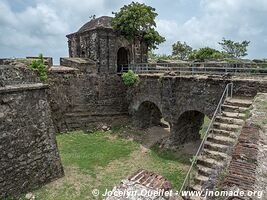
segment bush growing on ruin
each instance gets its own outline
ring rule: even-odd
[[[48,76],[47,77],[47,72],[48,72],[47,68],[44,63],[43,55],[41,53],[38,58],[39,59],[34,59],[31,64],[30,67],[31,69],[36,70],[37,70],[40,77],[40,80],[44,81],[47,80]]]
[[[130,70],[127,72],[122,74],[122,78],[125,85],[128,86],[133,86],[137,84],[138,84],[139,80],[139,76],[136,74],[131,70]]]
[[[119,12],[114,12],[115,16],[112,21],[112,25],[114,29],[120,32],[124,37],[135,45],[136,39],[138,39],[141,43],[145,43],[149,49],[156,49],[159,44],[165,41],[165,38],[160,35],[155,29],[156,25],[155,19],[158,14],[155,12],[155,8],[153,8],[142,3],[133,2],[130,4],[122,7]]]

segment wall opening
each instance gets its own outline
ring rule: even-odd
[[[129,61],[128,56],[128,52],[126,48],[122,47],[120,48],[119,49],[117,53],[117,72],[122,72],[122,70],[123,68],[125,72],[126,71],[128,70],[128,65]]]
[[[170,126],[168,122],[164,119],[160,110],[157,106],[157,105],[149,101],[146,101],[141,104],[140,105],[138,109],[134,114],[133,118],[133,122],[134,126],[140,129],[145,129],[145,134],[142,140],[142,145],[147,148],[150,148],[156,144],[159,144],[164,138],[168,138],[170,135]]]
[[[175,144],[183,144],[193,142],[200,141],[202,137],[205,133],[208,127],[209,121],[210,121],[208,117],[204,114],[198,111],[192,110],[194,111],[187,111],[182,114],[176,122],[172,124],[171,132],[172,134],[172,142]]]
[[[135,126],[142,129],[146,129],[151,127],[160,125],[161,124],[162,114],[157,105],[151,102],[147,101],[146,101],[141,104],[136,112],[133,117],[133,121]]]
[[[81,57],[84,58],[85,58],[85,53],[84,49],[81,53]]]

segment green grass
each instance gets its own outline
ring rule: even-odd
[[[121,180],[125,179],[140,169],[145,169],[159,174],[167,178],[172,184],[174,188],[178,190],[182,183],[189,166],[190,162],[189,160],[190,156],[178,154],[169,150],[163,150],[156,146],[151,149],[144,152],[140,145],[140,143],[125,139],[119,136],[124,132],[130,131],[123,128],[119,128],[108,132],[96,132],[92,134],[86,134],[81,131],[64,134],[57,136],[58,147],[64,168],[65,176],[33,192],[37,200],[84,200],[99,199],[93,197],[91,193],[93,189],[98,188],[102,194],[106,189],[110,190],[115,186],[119,184]],[[140,135],[140,132],[134,133],[133,129],[132,135]],[[20,198],[24,200],[26,198]]]
[[[257,95],[255,102],[255,105],[258,111],[259,110],[262,112],[267,113],[267,101],[265,96],[260,94],[261,95]],[[257,120],[255,120],[254,124],[258,126],[260,128],[265,132],[264,124],[265,126],[267,123],[267,118],[264,114],[263,116],[258,117]]]
[[[189,155],[182,154],[176,153],[170,150],[162,150],[158,147],[160,146],[154,145],[151,150],[150,155],[152,158],[158,165],[156,168],[161,169],[160,174],[165,177],[172,183],[173,187],[178,191],[181,186],[182,182],[185,177],[186,170],[184,169],[177,169],[177,167],[175,167],[175,164],[188,166],[191,164],[190,161]]]
[[[137,148],[137,145],[131,142],[125,140],[119,139],[113,140],[109,140],[107,134],[101,132],[97,132],[89,135],[82,132],[73,132],[75,133],[61,135],[57,137],[58,144],[60,151],[61,158],[64,166],[70,166],[77,167],[84,172],[87,172],[94,175],[95,171],[95,167],[99,166],[102,167],[106,166],[109,163],[114,160],[129,156],[132,151]]]

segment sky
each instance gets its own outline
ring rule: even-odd
[[[247,40],[251,41],[248,50],[248,54],[247,58],[267,58],[267,0],[162,0],[136,0],[156,8],[158,15],[156,19],[158,32],[166,38],[166,42],[160,45],[156,52],[162,54],[171,54],[171,44],[177,41],[184,41],[195,49],[207,46],[221,50],[218,42],[224,38],[239,41]],[[125,0],[0,0],[0,57],[18,57],[35,56],[42,52],[46,56],[50,56],[54,58],[54,62],[58,63],[59,57],[64,57],[68,56],[67,38],[65,36],[70,33],[76,32],[83,24],[90,20],[90,16],[95,15],[98,17],[103,15],[112,16],[112,12],[117,11],[125,4],[131,3],[131,1]]]

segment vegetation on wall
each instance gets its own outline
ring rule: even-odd
[[[153,8],[142,3],[133,2],[130,4],[122,7],[119,12],[114,12],[115,17],[112,20],[112,25],[114,29],[120,31],[122,35],[124,35],[126,39],[135,44],[135,40],[137,39],[143,42],[147,45],[148,49],[155,49],[161,43],[165,41],[165,38],[160,35],[155,29],[156,25],[155,19],[158,14],[155,12],[155,8]]]
[[[131,86],[136,85],[139,81],[139,76],[136,74],[131,70],[129,70],[129,71],[122,74],[122,78],[125,85],[127,86]]]
[[[40,77],[41,82],[42,81],[46,81],[48,77],[47,75],[48,71],[47,68],[44,63],[44,59],[42,54],[40,54],[38,58],[39,59],[34,59],[30,65],[30,67],[29,65],[30,69],[37,70]]]

